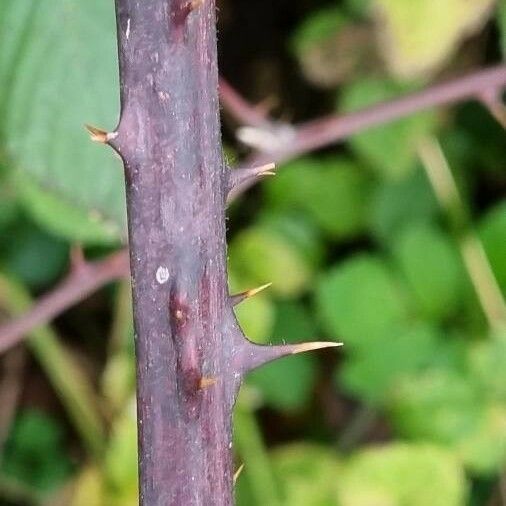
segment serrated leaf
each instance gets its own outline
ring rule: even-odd
[[[345,239],[355,236],[363,230],[367,221],[368,202],[370,186],[360,167],[346,159],[338,158],[319,159],[315,158],[304,158],[291,163],[285,170],[280,171],[276,178],[266,187],[267,198],[273,208],[287,210],[298,210],[307,214],[329,236],[336,239]]]
[[[374,0],[374,12],[379,28],[384,56],[392,72],[396,75],[404,78],[421,77],[440,68],[454,52],[462,40],[481,28],[488,17],[494,4],[494,0],[423,0]]]
[[[15,167],[31,178],[33,186],[51,193],[50,200],[41,201],[42,196],[31,191],[26,197],[27,207],[40,221],[56,232],[81,242],[104,242],[119,241],[125,228],[124,194],[120,164],[106,148],[92,144],[83,130],[83,123],[89,122],[111,128],[116,122],[118,107],[114,4],[98,0],[56,0],[48,3],[29,0],[3,0],[2,5],[2,21],[0,26],[0,108],[2,119],[1,137],[6,147],[6,155]],[[114,224],[114,235],[100,233],[93,219],[87,223],[91,212]]]
[[[388,267],[378,258],[371,255],[361,255],[353,258],[335,267],[323,276],[317,288],[317,305],[327,332],[338,340],[343,340],[346,344],[347,350],[362,350],[367,349],[371,342],[383,339],[388,339],[390,330],[407,320],[407,310],[401,293]]]
[[[373,127],[352,137],[349,142],[354,151],[370,163],[371,167],[383,177],[390,180],[400,180],[404,178],[414,170],[418,143],[421,138],[429,134],[435,127],[433,112],[425,111],[377,127]],[[403,95],[412,90],[412,87],[403,86],[392,81],[376,79],[363,79],[344,88],[340,97],[340,111],[355,111],[374,104]]]
[[[406,230],[397,237],[393,245],[393,252],[400,268],[414,294],[416,300],[423,315],[430,319],[441,320],[455,312],[461,302],[461,296],[466,277],[457,248],[450,239],[434,227],[422,226],[415,226]]]
[[[380,447],[363,450],[353,457],[346,466],[338,481],[339,495],[339,505],[344,506],[367,506],[371,505],[398,506],[408,505],[413,506],[461,506],[466,503],[467,487],[464,473],[457,459],[449,452],[435,446],[424,444],[407,444],[398,443]]]

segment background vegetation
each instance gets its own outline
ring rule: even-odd
[[[235,292],[272,281],[271,288],[239,306],[236,313],[250,338],[259,342],[294,342],[316,337],[345,342],[343,351],[291,357],[258,370],[247,380],[235,411],[237,465],[246,464],[237,481],[238,506],[445,506],[506,504],[505,452],[506,448],[506,249],[506,146],[503,128],[481,104],[467,103],[450,108],[431,110],[358,134],[343,144],[297,158],[232,205],[229,220],[231,286]],[[70,262],[79,269],[79,245],[89,260],[120,249],[126,238],[121,163],[107,150],[90,143],[81,125],[86,121],[113,129],[118,109],[113,2],[101,0],[1,0],[0,11],[0,317],[5,321],[21,314],[68,273]],[[325,113],[352,111],[424,87],[432,82],[501,61],[506,47],[506,3],[489,0],[278,0],[220,1],[220,53],[222,74],[244,95],[287,123],[313,118]],[[0,356],[0,505],[40,504],[83,506],[124,506],[137,504],[133,337],[128,282],[120,281],[97,292],[44,327],[33,330],[24,343]],[[235,138],[237,123],[224,112],[225,151],[231,162],[241,159],[249,149]],[[238,137],[258,147],[277,141],[254,129],[241,128]]]

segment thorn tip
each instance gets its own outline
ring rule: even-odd
[[[254,296],[271,286],[272,282],[260,286],[256,288],[250,289],[240,293],[231,296],[232,305],[237,305],[245,300]]]
[[[245,466],[245,465],[246,464],[242,463],[234,474],[233,479],[233,481],[234,485],[235,485]]]
[[[307,343],[303,343],[293,346],[291,354],[297,354],[320,349],[343,346],[343,342],[309,342]]]
[[[109,143],[112,140],[118,136],[117,132],[108,132],[102,129],[86,124],[85,127],[89,134],[92,141],[95,142],[105,144]]]

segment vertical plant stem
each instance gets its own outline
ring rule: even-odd
[[[446,212],[453,232],[456,236],[461,254],[468,274],[488,323],[491,328],[497,328],[503,326],[506,321],[506,304],[481,242],[473,227],[465,205],[461,197],[451,170],[438,142],[433,139],[424,139],[420,144],[419,151],[424,167],[441,207]]]
[[[239,399],[235,412],[234,421],[235,430],[234,432],[238,453],[244,465],[243,478],[248,480],[256,504],[274,506],[280,506],[279,496],[268,456],[265,449],[261,432],[253,409],[246,400]]]
[[[228,299],[226,276],[225,203],[227,180],[221,152],[218,100],[214,1],[160,0],[141,2],[134,0],[116,0],[121,91],[121,119],[109,142],[123,159],[125,169],[136,341],[140,482],[140,503],[145,506],[180,505],[232,505],[231,411],[239,381],[230,367],[233,348],[224,346],[224,340],[236,324]]]
[[[90,127],[92,140],[109,144],[122,158],[125,171],[136,346],[140,484],[140,503],[144,506],[181,506],[204,505],[227,506],[233,503],[233,486],[231,422],[233,405],[243,375],[253,368],[281,356],[339,344],[318,343],[264,347],[255,345],[246,339],[238,325],[233,312],[233,302],[228,293],[226,267],[225,208],[228,194],[246,179],[260,177],[267,167],[229,171],[224,165],[220,137],[215,10],[215,0],[116,0],[120,71],[121,115],[116,131],[109,133]]]

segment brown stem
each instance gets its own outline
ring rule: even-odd
[[[225,210],[228,190],[238,182],[266,173],[270,167],[230,172],[224,165],[220,140],[215,15],[215,1],[157,0],[147,3],[136,0],[116,0],[121,88],[121,116],[116,132],[108,134],[96,129],[92,133],[96,139],[113,147],[122,158],[125,170],[137,364],[137,393],[141,505],[231,505],[233,501],[233,480],[231,432],[232,409],[242,377],[248,370],[281,356],[326,346],[321,344],[274,347],[253,346],[243,335],[233,314],[233,302],[228,293],[226,265]]]
[[[506,84],[506,65],[502,64],[446,83],[433,86],[425,90],[387,102],[369,107],[355,113],[341,116],[331,116],[294,127],[294,139],[302,139],[301,144],[295,141],[274,153],[258,153],[251,156],[248,165],[253,166],[267,165],[273,161],[286,161],[330,143],[337,142],[363,130],[410,114],[431,107],[448,104],[471,98],[485,102],[484,97],[497,97]],[[106,283],[124,275],[111,272],[109,276],[105,276],[101,268],[88,271],[86,280],[73,276],[57,287],[49,294],[39,300],[33,310],[17,320],[0,327],[0,352],[4,351],[22,339],[33,327],[47,322]],[[222,103],[226,110],[242,124],[272,128],[275,123],[269,120],[256,108],[243,99],[223,78],[220,82],[220,95]],[[230,190],[229,201],[242,193],[258,179],[250,178],[236,183]],[[115,135],[90,127],[93,138],[100,142],[107,142]],[[494,110],[498,112],[500,101],[494,99]],[[124,251],[117,255],[126,256],[128,252]],[[104,260],[104,265],[108,265],[108,260]]]
[[[108,283],[117,279],[128,275],[128,252],[124,250],[110,255],[103,260],[80,264],[72,268],[68,276],[53,290],[40,298],[35,306],[28,312],[22,316],[0,327],[0,354],[18,343],[33,329],[47,323],[71,306],[79,302]]]
[[[230,85],[222,88],[221,98],[224,107],[242,123],[246,121],[247,125],[266,130],[271,136],[270,147],[250,156],[244,164],[248,166],[259,166],[270,163],[280,164],[301,155],[340,141],[368,129],[412,114],[427,109],[471,99],[483,102],[483,97],[500,97],[500,92],[506,85],[506,63],[482,70],[447,82],[431,86],[426,89],[389,101],[368,107],[358,111],[342,115],[333,115],[290,127],[264,119],[264,126],[257,125],[256,118],[245,114],[245,106],[240,110],[236,108],[236,100],[231,100]],[[235,187],[229,198],[234,198],[255,183],[255,179],[250,179]],[[499,107],[500,101],[496,98],[491,109],[496,117],[504,117],[504,109]],[[276,142],[276,132],[280,132],[278,142]],[[285,134],[291,127],[291,135]]]

